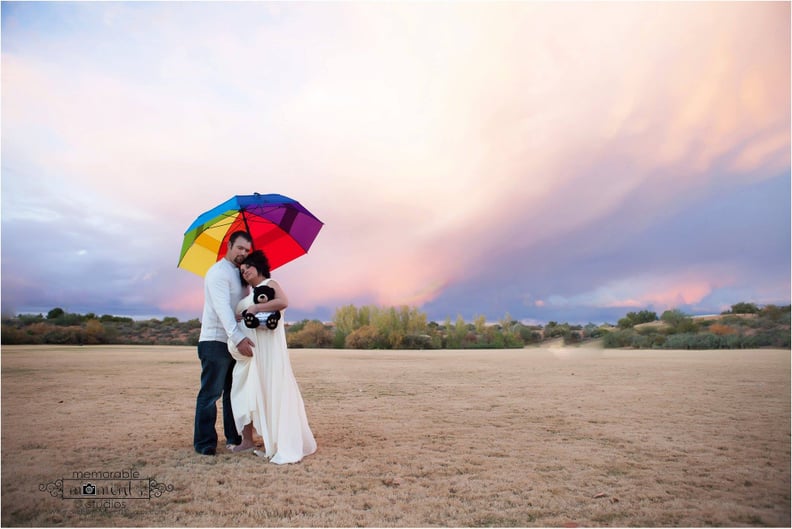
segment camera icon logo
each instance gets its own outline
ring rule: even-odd
[[[96,494],[96,486],[89,482],[82,485],[82,495],[86,495],[95,496]]]

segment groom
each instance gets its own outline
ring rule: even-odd
[[[238,269],[251,250],[253,241],[247,232],[238,231],[231,234],[226,255],[211,267],[205,276],[204,289],[205,299],[198,348],[198,355],[201,362],[201,385],[197,396],[194,433],[194,448],[198,454],[215,456],[218,437],[215,427],[217,415],[216,401],[222,396],[224,433],[229,444],[240,444],[242,439],[236,429],[231,403],[230,394],[234,361],[228,350],[228,341],[232,339],[243,356],[253,356],[253,342],[245,337],[236,320],[235,311],[236,305],[246,294],[247,287],[243,285]]]

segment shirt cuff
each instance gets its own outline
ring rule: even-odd
[[[240,345],[239,344],[242,340],[246,338],[246,337],[242,330],[237,326],[230,336],[231,341],[236,345]]]

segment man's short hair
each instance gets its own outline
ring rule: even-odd
[[[252,244],[252,238],[248,232],[241,230],[232,233],[229,239],[229,243],[233,246],[237,239],[241,237],[247,241]]]

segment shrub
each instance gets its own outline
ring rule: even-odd
[[[288,341],[289,347],[302,348],[324,348],[329,347],[333,344],[334,332],[326,327],[322,322],[314,320],[302,324],[300,328],[295,332],[288,333]]]
[[[716,323],[714,323],[709,326],[709,332],[719,336],[723,336],[735,334],[737,333],[736,329],[727,325]]]
[[[668,336],[665,344],[665,348],[672,349],[718,349],[726,346],[728,342],[727,338],[710,333],[681,333]]]
[[[305,319],[290,325],[287,330],[287,333],[297,333],[301,331],[310,320]]]
[[[534,344],[542,342],[542,334],[540,330],[532,330],[531,328],[522,326],[519,330],[519,336],[524,344]]]
[[[604,337],[603,342],[604,347],[609,348],[616,348],[633,346],[633,339],[637,334],[631,329],[626,330],[618,330],[607,333]]]
[[[344,348],[345,346],[346,335],[342,332],[336,328],[333,339],[333,348]]]
[[[768,330],[766,331],[761,331],[751,336],[746,336],[743,343],[744,343],[746,348],[771,347],[777,347],[790,348],[790,334],[788,330]]]
[[[723,347],[725,343],[721,336],[716,335],[712,333],[699,333],[695,335],[692,347],[696,349],[719,349]]]
[[[44,317],[40,314],[36,315],[24,315],[20,314],[18,318],[22,325],[29,325],[35,323],[44,321]]]
[[[107,343],[107,339],[103,325],[97,319],[91,319],[85,323],[84,338],[84,343],[87,345],[94,345]]]
[[[121,317],[109,315],[105,314],[99,318],[102,323],[110,322],[115,323],[126,323],[130,324],[134,323],[134,319],[127,317]]]
[[[566,338],[571,333],[569,324],[559,324],[555,321],[551,321],[545,326],[544,333],[545,338],[560,338],[558,337]]]
[[[379,338],[379,334],[375,326],[367,325],[357,329],[348,335],[345,340],[345,347],[355,349],[373,349],[378,347]]]
[[[661,320],[668,325],[669,325],[671,334],[686,333],[695,333],[698,327],[691,317],[676,309],[665,311],[661,317]]]
[[[82,328],[75,326],[57,326],[44,335],[44,343],[62,345],[82,345],[84,342],[84,334]]]
[[[80,325],[83,321],[83,317],[78,314],[68,313],[64,313],[54,318],[49,318],[48,315],[48,320],[56,325],[67,327],[72,326]]]
[[[402,347],[406,349],[434,349],[433,338],[429,335],[406,335],[402,343]]]
[[[642,349],[647,348],[651,348],[653,344],[652,336],[645,334],[636,334],[632,336],[631,342],[631,346]]]
[[[583,330],[583,336],[586,338],[590,338],[595,339],[600,337],[604,334],[603,329],[596,325],[592,323],[588,323]]]
[[[26,332],[11,325],[3,323],[1,327],[0,336],[1,340],[0,340],[3,345],[13,345],[30,343],[27,339],[28,336]]]
[[[642,326],[634,329],[638,334],[645,335],[652,335],[657,334],[661,332],[668,333],[670,329],[666,326],[657,326],[651,325],[653,326]]]
[[[777,323],[782,322],[789,324],[790,320],[790,307],[789,305],[781,307],[771,304],[762,308],[759,313],[761,317],[763,317]]]
[[[673,334],[667,337],[665,344],[665,348],[670,349],[689,349],[690,339],[692,335],[688,333],[682,333],[678,334]]]

